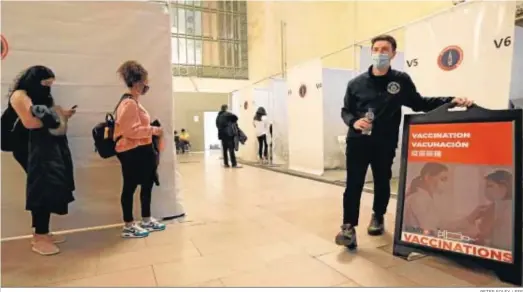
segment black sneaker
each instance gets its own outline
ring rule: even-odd
[[[337,235],[335,238],[335,243],[340,246],[344,246],[351,250],[353,250],[357,248],[357,242],[356,231],[354,227],[349,224],[348,224],[341,226],[341,230]]]
[[[379,236],[383,234],[384,232],[384,217],[382,216],[378,216],[374,214],[373,214],[372,218],[368,227],[368,234],[372,236]]]
[[[224,168],[230,168],[230,166],[228,165],[224,165]]]

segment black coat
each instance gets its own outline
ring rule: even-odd
[[[73,192],[75,188],[73,170],[73,164],[67,138],[65,134],[67,122],[65,118],[59,116],[56,111],[40,104],[32,107],[33,115],[41,120],[44,126],[43,128],[30,130],[29,135],[28,158],[27,167],[26,210],[45,210],[55,214],[64,215],[68,213],[68,204],[74,201]]]
[[[216,126],[218,130],[218,138],[221,140],[233,140],[235,136],[230,133],[229,134],[228,128],[231,123],[237,123],[238,119],[238,117],[232,113],[225,111],[221,111],[220,113],[219,111],[216,121]]]

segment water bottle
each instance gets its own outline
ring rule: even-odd
[[[362,133],[365,135],[369,135],[369,137],[372,133],[372,123],[375,117],[374,113],[374,109],[373,108],[369,108],[366,114],[365,113],[365,117],[371,124],[371,128],[367,130],[362,131]]]

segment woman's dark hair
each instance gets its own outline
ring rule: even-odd
[[[427,175],[432,177],[437,175],[443,172],[448,171],[448,167],[442,164],[430,162],[431,163],[426,163],[422,168],[419,176],[412,180],[409,190],[407,191],[407,195],[410,195],[417,192],[417,191],[421,189],[425,189],[424,183],[424,179]]]
[[[13,92],[18,90],[22,90],[26,91],[27,95],[34,101],[35,99],[48,98],[50,95],[42,96],[42,88],[41,81],[46,79],[55,78],[54,72],[50,68],[40,65],[36,65],[28,68],[20,73],[15,80],[8,94],[9,99]]]
[[[266,111],[263,107],[259,107],[257,110],[257,111],[254,117],[254,120],[259,121],[261,121],[263,116],[266,116],[267,115]]]
[[[120,76],[124,81],[127,87],[130,88],[136,83],[145,81],[148,77],[148,73],[146,69],[142,65],[136,61],[127,61],[119,67],[117,71]]]
[[[503,170],[497,170],[487,175],[485,178],[487,180],[503,186],[506,188],[507,192],[505,199],[507,200],[512,198],[513,194],[513,177],[511,173],[507,171]]]

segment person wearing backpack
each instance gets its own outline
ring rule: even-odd
[[[135,61],[127,61],[120,66],[117,72],[125,83],[128,88],[116,110],[116,117],[113,137],[116,143],[115,149],[122,168],[123,184],[121,197],[124,225],[121,236],[125,238],[140,238],[147,237],[151,231],[163,231],[166,227],[151,216],[151,195],[157,167],[157,155],[153,147],[153,136],[163,137],[163,131],[161,127],[151,125],[151,119],[146,109],[140,103],[140,99],[149,91],[148,78],[148,73],[142,65]],[[142,221],[137,224],[133,219],[133,203],[134,193],[138,185],[142,186],[140,190],[141,212]],[[160,143],[160,151],[163,147],[163,143]]]
[[[218,137],[222,144],[222,148],[224,164],[224,168],[230,168],[231,166],[229,163],[229,156],[233,168],[242,168],[237,163],[235,152],[235,137],[237,134],[237,125],[238,117],[234,114],[228,111],[228,105],[222,105],[220,111],[217,116],[216,121],[216,126],[218,130]]]
[[[52,255],[61,252],[56,244],[64,242],[65,238],[52,234],[49,230],[51,213],[62,215],[68,214],[68,204],[74,201],[73,192],[75,188],[74,184],[73,167],[72,159],[66,135],[67,121],[75,113],[74,109],[64,110],[55,105],[51,93],[51,87],[55,81],[55,76],[51,69],[43,66],[33,66],[24,71],[18,78],[9,94],[9,102],[8,107],[2,115],[2,151],[13,151],[13,156],[27,173],[26,194],[26,210],[31,212],[34,231],[32,242],[32,251],[42,255]]]

